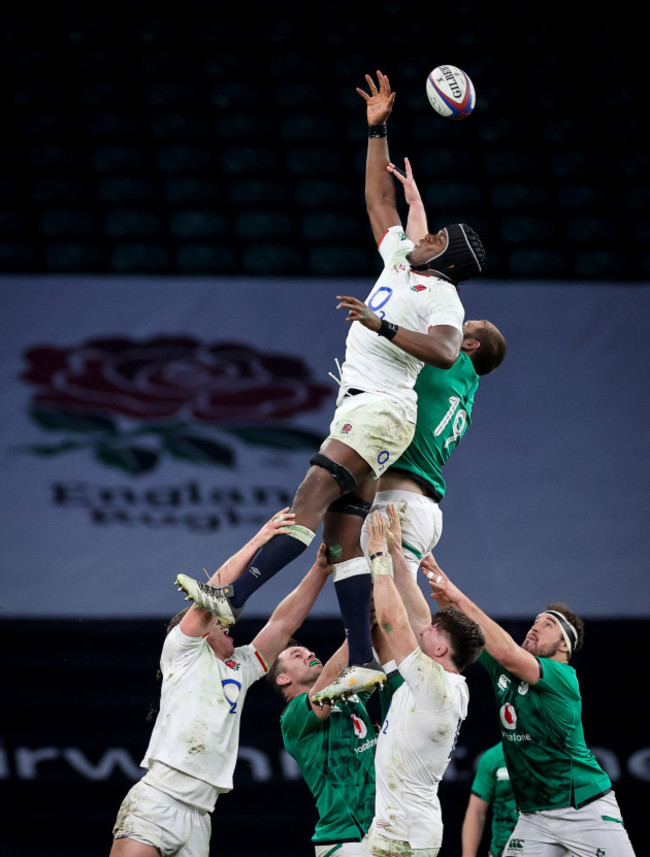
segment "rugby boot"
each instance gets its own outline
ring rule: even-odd
[[[198,606],[207,610],[218,619],[221,624],[225,626],[233,625],[239,617],[242,608],[236,608],[229,603],[234,594],[234,588],[232,584],[221,586],[214,586],[194,579],[184,574],[178,574],[176,580],[179,590],[186,592],[186,600],[191,600]]]
[[[383,686],[386,680],[386,676],[377,660],[361,665],[352,665],[344,669],[332,683],[311,697],[311,701],[316,705],[330,704],[339,700],[343,701],[355,694],[373,691],[376,686]]]

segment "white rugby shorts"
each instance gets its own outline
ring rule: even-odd
[[[394,398],[378,393],[360,393],[352,396],[346,396],[336,410],[330,426],[328,439],[335,439],[354,449],[372,468],[375,478],[379,478],[384,471],[395,462],[411,442],[415,429],[415,423],[407,421],[405,408]]]
[[[518,821],[503,852],[503,857],[564,857],[569,854],[579,857],[592,857],[600,853],[614,857],[634,857],[634,852],[627,833],[623,825],[620,811],[613,791],[578,809],[571,807],[555,810],[520,813]]]
[[[390,504],[395,505],[400,516],[404,555],[415,580],[420,564],[420,558],[429,555],[441,537],[443,524],[443,514],[439,504],[425,495],[400,489],[377,492],[372,508],[377,510],[386,517],[386,507]],[[365,555],[367,555],[367,531],[365,523],[361,535],[361,545]]]
[[[407,841],[390,839],[382,834],[375,828],[371,827],[368,836],[368,849],[367,854],[371,857],[437,857],[440,850],[440,846],[428,848],[411,848]]]
[[[211,831],[211,817],[209,812],[193,808],[140,780],[128,792],[119,810],[113,830],[114,840],[125,837],[155,847],[163,857],[174,855],[181,857],[208,857]]]

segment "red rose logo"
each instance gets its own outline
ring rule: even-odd
[[[315,382],[303,361],[292,356],[265,353],[238,343],[204,343],[187,336],[157,337],[140,342],[127,338],[95,338],[73,347],[37,346],[25,353],[28,366],[21,378],[36,388],[32,398],[31,416],[43,429],[91,432],[100,437],[101,447],[95,449],[106,463],[134,470],[111,458],[111,451],[124,450],[125,433],[118,428],[118,422],[139,425],[128,436],[143,435],[143,424],[161,439],[164,450],[180,457],[207,460],[232,465],[232,450],[196,430],[214,427],[239,435],[248,442],[290,448],[319,445],[321,438],[285,427],[284,422],[297,414],[318,409],[326,397],[333,394],[329,386]],[[138,448],[149,461],[135,466],[136,471],[155,467],[150,446],[129,447],[131,452]],[[49,454],[63,449],[31,450]]]

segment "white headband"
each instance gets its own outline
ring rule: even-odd
[[[578,634],[575,628],[561,612],[553,610],[545,610],[537,616],[550,615],[557,621],[563,638],[571,654],[572,654],[578,641]],[[569,634],[572,636],[570,640]]]

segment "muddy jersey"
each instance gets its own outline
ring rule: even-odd
[[[183,773],[204,781],[221,790],[231,790],[233,785],[232,777],[237,759],[241,712],[247,691],[253,682],[262,677],[267,669],[261,657],[251,645],[235,648],[232,656],[224,661],[217,658],[208,643],[201,637],[188,637],[177,625],[166,637],[161,658],[162,686],[160,708],[142,766],[148,769],[153,761],[158,761]]]
[[[412,849],[440,847],[442,839],[442,822],[438,791],[438,786],[448,766],[461,723],[466,718],[469,695],[465,677],[449,672],[422,652],[419,647],[400,663],[398,669],[405,682],[394,694],[379,735],[376,752],[376,806],[373,828],[389,839],[408,842]]]
[[[611,782],[585,743],[581,718],[581,697],[575,669],[569,665],[547,658],[539,658],[540,680],[532,686],[508,672],[483,650],[479,659],[490,675],[496,697],[504,752],[518,809],[526,813],[568,807],[578,808],[611,788]]]
[[[365,302],[381,318],[410,330],[426,334],[432,326],[445,325],[454,327],[462,333],[464,311],[456,287],[443,279],[413,272],[405,257],[414,246],[398,225],[387,230],[378,249],[384,262],[384,269]],[[413,388],[418,374],[423,365],[422,361],[406,353],[386,338],[356,322],[351,325],[346,342],[345,362],[342,367],[341,390],[337,404],[341,402],[348,388],[389,394],[405,404],[409,421],[415,422],[417,396]]]

